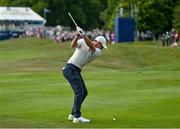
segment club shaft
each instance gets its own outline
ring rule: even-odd
[[[72,20],[76,27],[78,27],[78,26],[73,18],[69,12],[68,13],[68,14]]]

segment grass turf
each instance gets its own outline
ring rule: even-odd
[[[82,111],[83,115],[92,120],[90,124],[74,124],[66,119],[71,110],[73,99],[73,93],[68,83],[61,74],[61,69],[72,54],[74,50],[70,48],[69,42],[58,44],[53,43],[49,40],[45,39],[27,38],[17,39],[0,42],[0,127],[19,128],[27,127],[32,128],[40,127],[55,128],[55,127],[62,128],[104,128],[102,127],[111,128],[151,128],[155,127],[162,128],[180,127],[180,61],[180,48],[165,48],[160,46],[160,44],[152,42],[147,42],[124,44],[109,45],[108,51],[103,51],[102,56],[86,66],[82,71],[89,93],[89,94],[82,106]],[[113,117],[117,117],[114,122]]]

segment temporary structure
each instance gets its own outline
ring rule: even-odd
[[[35,24],[44,25],[46,22],[46,20],[39,15],[30,8],[28,7],[0,7],[0,23],[8,22],[8,21],[12,23],[12,22],[17,23],[15,22],[20,22],[28,24]]]
[[[46,21],[44,18],[43,18],[30,8],[28,7],[1,7],[0,5],[0,40],[4,39],[8,39],[12,37],[17,37],[22,34],[25,30],[26,28],[31,27],[40,27],[45,25]]]

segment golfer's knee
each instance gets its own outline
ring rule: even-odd
[[[88,94],[88,92],[86,91],[84,91],[84,96],[85,98]]]
[[[87,94],[87,91],[81,91],[74,94],[78,97],[83,97],[83,98],[87,96],[88,92]]]

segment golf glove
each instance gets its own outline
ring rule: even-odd
[[[81,35],[82,37],[84,34],[83,30],[79,27],[77,25],[76,29],[77,33]]]

